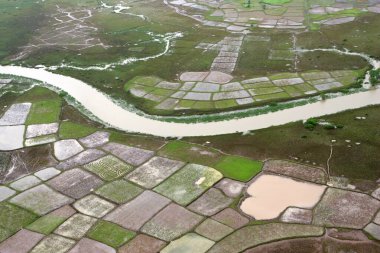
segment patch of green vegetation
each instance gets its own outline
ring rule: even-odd
[[[26,210],[20,207],[7,203],[0,203],[0,241],[4,240],[21,229],[25,227],[37,219],[38,217],[37,215]]]
[[[191,108],[195,103],[195,101],[189,100],[181,100],[178,105],[181,107],[186,108]]]
[[[293,0],[260,0],[261,3],[273,5],[280,5],[291,2]]]
[[[7,171],[8,166],[11,160],[11,154],[9,153],[5,153],[1,152],[0,155],[0,171]]]
[[[224,16],[215,16],[211,15],[213,14],[215,10],[212,9],[208,11],[204,14],[205,19],[212,21],[221,22],[224,20],[223,17]]]
[[[299,84],[292,86],[295,87],[299,90],[304,93],[305,92],[311,91],[316,89],[312,86],[306,83],[302,83],[304,84]]]
[[[286,73],[280,73],[272,75],[269,76],[269,79],[274,80],[284,79],[297,78],[299,77],[298,73],[292,73],[288,72]]]
[[[370,79],[371,85],[375,86],[374,85],[378,84],[378,83],[380,79],[380,69],[375,69],[377,70],[370,70]]]
[[[329,122],[319,120],[315,118],[309,118],[303,123],[305,128],[306,129],[310,130],[314,130],[318,125],[321,125],[324,129],[329,130],[337,129],[341,129],[345,126],[341,124],[336,124]]]
[[[47,235],[51,233],[60,225],[65,221],[65,218],[57,216],[51,215],[47,215],[40,218],[28,226],[27,225],[27,229],[40,233]]]
[[[246,182],[251,179],[261,171],[263,164],[262,162],[253,160],[246,158],[238,156],[226,156],[214,166],[215,168],[221,172],[224,176],[236,180]]]
[[[256,33],[255,36],[260,37],[264,37],[268,39],[268,41],[262,40],[251,39],[248,37],[244,40],[241,48],[241,52],[245,52],[239,55],[239,60],[236,68],[233,75],[240,76],[252,76],[252,70],[255,69],[255,75],[260,76],[266,76],[272,73],[295,71],[292,67],[292,61],[286,60],[274,60],[270,59],[271,50],[289,50],[291,47],[290,40],[291,38],[289,33],[280,32],[277,35],[271,34]]]
[[[158,152],[159,155],[187,162],[196,163],[204,165],[211,166],[215,164],[222,156],[221,154],[213,149],[208,148],[201,145],[193,144],[187,142],[179,141],[172,141],[167,144],[161,149]]]
[[[281,6],[283,7],[273,8],[266,8],[265,10],[265,14],[275,16],[280,16],[284,14],[288,9],[287,7]]]
[[[114,248],[117,248],[124,244],[130,240],[134,237],[135,237],[136,233],[133,232],[125,229],[113,223],[101,220],[92,228],[88,234],[88,237],[108,245]]]
[[[0,242],[4,241],[5,240],[11,236],[12,236],[12,233],[4,228],[0,227]]]
[[[376,41],[378,41],[378,28],[380,24],[380,15],[366,13],[361,15],[355,19],[355,22],[351,22],[334,26],[323,26],[319,31],[304,33],[297,36],[298,46],[302,48],[329,48],[334,45],[341,49],[345,48],[354,52],[364,52],[375,57],[380,57],[380,48],[376,45]],[[347,56],[342,59],[340,55],[332,54],[329,56],[325,54],[315,54],[320,56],[318,60],[319,62],[323,61],[325,64],[318,63],[314,58],[314,68],[321,70],[344,69],[354,69],[348,67],[348,65],[357,66],[355,69],[360,69],[369,65],[358,57],[351,57]],[[301,69],[305,69],[305,60],[312,56],[305,53],[305,57],[301,57],[302,63],[297,66]]]
[[[288,60],[290,61],[294,59],[295,55],[293,50],[288,50],[288,49],[286,50],[271,50],[270,55],[270,59],[273,60]]]
[[[275,94],[274,93],[284,92],[283,91],[283,89],[279,87],[275,86],[270,87],[256,88],[249,91],[253,92],[256,95]],[[261,98],[261,96],[257,96],[257,97]]]
[[[108,199],[119,204],[125,203],[138,195],[143,191],[140,187],[136,186],[133,184],[124,180],[118,180],[104,185],[97,190],[96,189],[96,193],[103,197]]]
[[[263,88],[272,87],[274,86],[272,82],[268,81],[266,82],[255,83],[249,84],[243,84],[244,88],[248,89],[253,88]]]
[[[163,80],[159,78],[154,76],[136,76],[127,82],[124,87],[124,88],[127,92],[132,86],[137,84],[145,86],[150,86],[152,87],[158,84],[158,83]]]
[[[216,101],[215,103],[215,107],[219,109],[229,108],[234,107],[238,105],[235,100],[231,99],[232,100],[226,100]]]
[[[111,155],[108,155],[84,166],[84,168],[96,174],[103,179],[107,181],[111,181],[122,176],[133,169],[134,168],[130,165],[123,162],[119,159]]]
[[[285,86],[281,88],[283,89],[283,90],[291,96],[293,97],[302,95],[302,94],[296,87],[292,86]]]
[[[57,140],[57,138],[55,134],[50,134],[52,135],[47,135],[41,136],[30,138],[25,141],[25,145],[27,146],[31,146],[44,144],[53,142]]]
[[[257,101],[264,100],[282,99],[286,98],[290,98],[289,94],[288,94],[285,92],[279,92],[277,93],[267,94],[256,96],[255,98]]]
[[[61,110],[61,106],[62,104],[60,100],[45,100],[43,101],[38,101],[33,103],[29,114],[26,123],[27,125],[34,124],[45,124],[58,122]]]
[[[20,46],[26,45],[33,33],[44,19],[44,17],[41,4],[31,1],[16,0],[12,1],[1,1],[0,18],[0,61],[7,63],[6,59],[8,56],[16,53]]]
[[[97,128],[86,125],[74,123],[72,122],[66,121],[61,123],[59,131],[59,136],[63,139],[81,138],[89,135],[97,131],[98,130]]]
[[[59,100],[60,98],[55,92],[47,88],[38,86],[27,91],[17,98],[17,102],[21,103],[22,102],[30,102],[32,103],[44,100]]]
[[[309,26],[310,31],[319,31],[321,28],[321,24],[317,23],[310,23]]]
[[[320,122],[316,119],[314,118],[311,118],[307,119],[304,123],[304,127],[309,130],[314,130],[318,124]]]
[[[194,109],[203,111],[201,110],[211,110],[215,108],[214,105],[214,103],[210,101],[197,101],[197,103],[196,101],[192,107]]]

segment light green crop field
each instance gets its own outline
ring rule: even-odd
[[[240,181],[246,182],[253,178],[254,176],[260,172],[263,165],[262,162],[251,160],[243,157],[233,156],[226,156],[219,162],[214,167],[223,173],[226,177]]]

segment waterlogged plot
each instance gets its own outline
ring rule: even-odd
[[[32,253],[63,253],[68,251],[71,247],[75,245],[76,242],[74,240],[70,239],[57,235],[51,235],[49,236],[44,238],[31,252]]]
[[[21,125],[25,124],[25,122],[29,113],[30,109],[32,105],[31,103],[23,103],[21,104],[16,104],[12,105],[0,119],[0,126],[10,126]]]
[[[100,186],[104,182],[97,177],[89,173],[79,169],[74,169],[64,172],[58,176],[48,181],[47,184],[56,190],[66,195],[77,199],[81,198],[89,193],[94,189]]]
[[[141,252],[160,252],[160,251],[166,244],[165,242],[156,238],[142,234],[139,234],[131,241],[120,248],[119,251],[123,253],[135,253],[137,248]]]
[[[106,155],[103,151],[95,149],[88,149],[84,151],[73,157],[68,159],[69,160],[64,161],[57,165],[57,169],[67,170],[73,168],[89,163],[98,159]]]
[[[107,181],[109,181],[113,180],[122,176],[133,169],[134,168],[130,165],[123,162],[114,156],[109,155],[107,156],[99,159],[84,166],[84,168],[96,174],[103,179]]]
[[[115,143],[109,143],[104,146],[103,145],[103,149],[111,153],[122,160],[129,164],[133,166],[138,166],[142,164],[151,158],[154,154],[154,152],[152,151],[147,150]]]
[[[58,193],[54,191],[50,188],[44,185],[40,185],[21,193],[10,200],[10,202],[17,205],[33,211],[34,212],[40,215],[43,215],[55,209],[70,203],[74,200],[62,194]]]
[[[281,221],[289,223],[295,223],[306,224],[310,224],[312,221],[313,216],[312,211],[312,210],[297,208],[290,207],[284,212],[281,218]]]
[[[16,252],[21,253],[26,253],[30,251],[44,236],[41,234],[37,233],[24,229],[22,230],[21,230],[6,241],[0,244],[0,252],[5,253],[12,253]]]
[[[221,180],[218,184],[215,185],[215,187],[223,191],[223,193],[229,197],[230,197],[234,198],[239,196],[245,186],[245,184],[240,182],[225,178],[226,179]]]
[[[47,135],[45,136],[40,136],[32,138],[26,139],[25,142],[25,146],[29,147],[30,146],[36,146],[51,143],[57,141],[57,137],[54,135]]]
[[[25,129],[25,126],[21,125],[22,126],[0,126],[0,150],[3,151],[13,150],[18,149],[23,147],[23,137]]]
[[[373,217],[380,206],[380,202],[377,200],[365,194],[348,191],[334,188],[329,188],[326,192],[321,201],[319,202],[314,211],[314,217],[313,224],[320,225],[343,227],[361,229],[370,222],[371,217]]]
[[[34,174],[35,176],[44,181],[48,180],[52,178],[61,173],[62,172],[54,168],[50,167],[39,171]]]
[[[196,232],[201,235],[211,240],[216,241],[217,241],[223,238],[234,231],[234,229],[216,221],[212,219],[207,219],[196,228],[195,231]]]
[[[97,241],[86,238],[82,238],[69,252],[72,253],[91,252],[113,253],[115,253],[115,250],[111,247]]]
[[[110,134],[111,133],[98,131],[86,137],[82,138],[79,140],[82,144],[84,146],[88,148],[94,148],[103,145],[109,141]]]
[[[87,195],[87,196],[77,201],[73,204],[74,208],[77,209],[80,213],[98,218],[102,217],[112,210],[115,206],[115,205],[109,202],[94,195]]]
[[[0,202],[1,202],[14,195],[15,193],[16,195],[16,191],[13,190],[5,186],[0,186]]]
[[[146,163],[135,170],[126,177],[129,180],[146,188],[152,188],[156,186],[179,169],[184,166],[185,163],[161,157],[154,157]]]
[[[62,140],[54,143],[54,151],[55,157],[59,160],[65,160],[79,153],[85,149],[79,144],[79,142],[73,139],[70,140]]]
[[[319,185],[311,183],[295,181],[295,180],[283,177],[271,175],[261,175],[251,184],[247,190],[247,193],[251,196],[243,201],[240,207],[243,212],[259,220],[273,219],[277,217],[287,208],[291,206],[303,208],[313,208],[321,198],[326,186]]]
[[[221,173],[216,170],[212,168],[200,165],[194,164],[188,164],[161,184],[153,190],[165,196],[182,205],[187,205],[199,196],[223,177]]]
[[[142,226],[164,207],[170,203],[170,200],[156,193],[149,191],[145,191],[137,197],[131,201],[125,204],[120,206],[112,212],[105,217],[105,220],[118,224],[123,227],[127,229],[135,231],[139,230]]]
[[[55,230],[55,234],[61,235],[65,237],[75,239],[79,239],[84,236],[91,227],[96,223],[97,219],[95,218],[80,214],[75,214],[66,221]]]
[[[142,227],[142,232],[166,241],[170,241],[182,235],[191,230],[198,224],[199,224],[203,217],[188,210],[183,207],[176,204],[171,204],[161,211],[154,217]]]
[[[214,245],[214,242],[208,239],[194,233],[190,233],[172,242],[160,252],[165,253],[173,253],[177,252],[190,253],[194,252],[205,253]]]
[[[231,208],[227,208],[212,217],[212,219],[213,219],[232,228],[237,229],[244,226],[244,225],[248,224],[249,220],[249,219],[242,215],[238,212],[235,210]]]
[[[26,134],[25,138],[31,138],[36,137],[53,134],[57,133],[58,131],[59,126],[58,123],[51,123],[49,124],[42,124],[30,125],[27,127]]]
[[[13,189],[20,191],[23,191],[37,185],[41,182],[37,177],[33,176],[27,176],[14,182],[10,185]]]
[[[197,213],[202,215],[209,216],[213,215],[222,210],[228,206],[233,202],[233,199],[226,197],[220,190],[213,188],[211,188],[200,197],[188,206],[189,209]]]

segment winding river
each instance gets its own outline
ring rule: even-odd
[[[135,112],[127,107],[123,107],[107,95],[80,80],[70,77],[50,72],[45,68],[32,68],[17,66],[0,66],[0,74],[8,74],[36,80],[47,84],[53,87],[66,92],[85,109],[98,119],[112,127],[125,131],[165,137],[209,136],[235,133],[239,132],[242,133],[303,120],[313,117],[318,117],[333,114],[347,110],[380,104],[380,88],[374,88],[361,92],[328,99],[270,113],[247,117],[210,122],[185,123],[165,121],[165,117],[147,117]],[[365,54],[357,53],[346,50],[344,51],[333,48],[334,49],[324,49],[300,50],[300,52],[323,51],[362,57],[375,69],[380,68],[380,61],[373,58]],[[369,72],[368,70],[364,84],[369,78]]]
[[[188,124],[161,121],[157,119],[149,118],[139,115],[115,103],[110,97],[87,84],[74,78],[58,74],[52,73],[44,69],[39,69],[16,66],[0,66],[0,74],[9,74],[37,80],[43,82],[68,93],[79,103],[96,117],[113,127],[124,131],[140,133],[165,137],[209,136],[256,130],[302,120],[312,117],[317,117],[332,114],[346,110],[359,108],[371,105],[380,104],[380,89],[372,89],[367,91],[334,98],[266,114],[244,118],[213,122],[192,123]]]

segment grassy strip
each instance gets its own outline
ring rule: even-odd
[[[75,139],[84,137],[89,135],[97,131],[98,130],[97,128],[71,122],[62,122],[60,126],[59,133],[60,138],[65,139],[70,139],[75,138]]]
[[[33,103],[32,107],[28,116],[26,123],[27,125],[34,124],[44,124],[58,122],[62,104],[61,100],[43,100],[45,101],[40,101]]]

